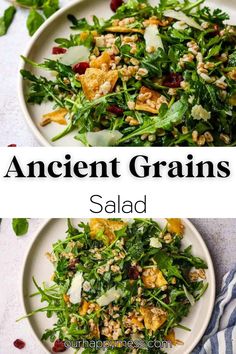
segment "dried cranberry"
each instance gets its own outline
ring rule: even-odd
[[[15,144],[9,144],[8,147],[17,147],[17,145]]]
[[[112,105],[108,107],[107,110],[109,112],[118,116],[122,116],[124,111],[122,111],[124,110],[118,107],[119,106]]]
[[[78,63],[73,66],[73,70],[74,72],[79,74],[81,75],[85,73],[86,71],[90,66],[88,62],[81,62],[79,63]]]
[[[139,272],[136,266],[131,266],[128,271],[128,275],[129,279],[133,280],[137,280],[139,277]]]
[[[65,48],[57,47],[53,47],[52,50],[52,54],[57,55],[58,54],[62,54],[66,53],[67,50]]]
[[[218,24],[214,24],[212,29],[215,31],[209,33],[209,37],[213,37],[219,35],[220,33],[220,28]]]
[[[164,303],[169,304],[170,303],[170,299],[169,296],[166,296],[163,300]]]
[[[67,350],[67,348],[65,346],[64,341],[63,341],[59,339],[57,339],[54,343],[54,345],[52,349],[52,351],[57,353],[59,352],[63,352]]]
[[[76,264],[79,263],[79,259],[78,258],[76,259],[70,260],[68,267],[68,270],[73,271],[77,270],[76,269]]]
[[[19,349],[23,349],[25,347],[25,343],[21,340],[20,339],[16,339],[13,344],[14,344],[15,347]]]
[[[111,0],[110,6],[112,11],[115,12],[116,12],[119,7],[122,6],[123,2],[123,0]]]
[[[163,86],[164,86],[172,88],[176,88],[180,87],[180,83],[183,81],[183,78],[181,74],[179,73],[174,73],[172,72],[167,75],[163,82]]]

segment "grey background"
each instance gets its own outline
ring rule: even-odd
[[[30,224],[29,233],[23,237],[16,237],[12,231],[10,219],[4,219],[0,227],[0,248],[1,252],[0,263],[0,277],[1,281],[0,300],[0,354],[15,354],[19,353],[18,349],[14,348],[13,343],[15,339],[20,338],[26,342],[26,348],[21,352],[27,354],[42,354],[32,333],[27,321],[22,321],[16,324],[15,320],[24,314],[22,303],[20,290],[21,286],[21,274],[23,261],[33,237],[38,228],[43,221],[42,219],[31,219]],[[217,290],[219,291],[223,275],[235,265],[236,243],[236,219],[190,219],[201,234],[208,247],[211,254],[215,268],[217,281]]]
[[[215,270],[217,286],[217,291],[219,291],[221,286],[222,279],[224,274],[232,268],[236,263],[236,219],[190,219],[202,236],[211,254]]]

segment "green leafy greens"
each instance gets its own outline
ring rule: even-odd
[[[14,231],[16,235],[17,236],[21,236],[25,235],[28,231],[29,225],[28,220],[25,218],[13,218],[12,221],[12,226]]]
[[[105,146],[111,144],[121,146],[234,146],[236,142],[236,59],[235,51],[236,37],[236,27],[227,25],[223,22],[230,17],[219,9],[212,10],[204,5],[204,0],[192,1],[164,0],[157,6],[151,6],[148,1],[129,0],[116,10],[111,18],[104,20],[93,16],[93,23],[84,18],[78,19],[72,14],[68,16],[73,33],[67,38],[56,38],[55,43],[59,46],[55,51],[63,54],[45,60],[42,64],[33,63],[28,59],[24,58],[30,65],[54,72],[52,78],[37,77],[32,73],[22,72],[23,77],[29,82],[28,103],[35,104],[50,101],[54,102],[53,110],[60,107],[68,110],[68,126],[51,140],[55,141],[74,131],[74,138],[81,142],[86,146],[94,146],[98,141]],[[105,80],[105,75],[117,77],[112,83]],[[89,55],[80,59],[79,54],[89,50]],[[120,138],[109,139],[111,131]],[[74,55],[76,47],[78,47],[78,59]],[[104,79],[97,79],[103,71]],[[70,55],[74,60],[68,62]],[[99,141],[95,136],[102,136]],[[183,21],[176,20],[183,17]]]
[[[46,302],[44,306],[30,313],[26,317],[32,316],[36,313],[43,312],[49,317],[55,315],[54,327],[45,330],[41,340],[48,340],[55,344],[59,339],[62,346],[64,341],[99,339],[103,341],[108,339],[127,341],[135,334],[143,338],[144,343],[155,340],[163,341],[168,339],[171,332],[173,341],[173,328],[189,329],[181,325],[182,319],[188,315],[191,307],[203,296],[208,286],[205,276],[206,262],[192,254],[191,246],[182,249],[182,234],[168,231],[169,222],[164,228],[151,219],[137,219],[127,222],[120,219],[91,219],[89,223],[80,223],[77,228],[68,219],[67,237],[53,244],[52,252],[47,254],[54,267],[53,282],[45,282],[41,286],[33,279],[37,291],[30,296],[39,296],[42,302]],[[130,348],[124,347],[116,349],[109,348],[108,353],[128,353]],[[148,321],[148,311],[152,311],[152,325]],[[98,353],[98,349],[89,348],[89,353]],[[147,353],[147,350],[137,348],[137,353]],[[158,248],[152,246],[153,239],[158,241]],[[107,326],[113,324],[109,332]],[[82,352],[87,354],[87,348]],[[154,274],[159,274],[157,279]],[[160,314],[155,317],[154,313]],[[160,354],[165,352],[160,350]]]
[[[32,36],[45,21],[48,18],[53,14],[59,9],[59,0],[17,0],[14,2],[14,6],[10,6],[5,12],[4,15],[0,20],[0,36],[5,35],[14,18],[16,11],[16,7],[19,7],[29,11],[29,12],[26,24],[30,36]]]
[[[5,11],[3,17],[0,18],[0,36],[2,36],[6,34],[14,18],[16,12],[16,8],[13,6],[9,6]]]

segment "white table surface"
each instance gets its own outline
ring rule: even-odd
[[[42,219],[31,219],[29,232],[26,236],[20,237],[16,237],[12,230],[10,219],[3,219],[0,230],[0,247],[1,251],[0,264],[0,277],[1,281],[0,302],[0,354],[15,354],[20,353],[12,344],[16,338],[20,338],[26,342],[26,346],[21,352],[27,354],[42,354],[41,350],[38,346],[32,333],[27,321],[22,321],[16,324],[15,320],[24,314],[20,292],[22,264],[23,260],[31,242],[35,232],[42,222]],[[217,289],[219,290],[220,284],[224,273],[231,269],[235,262],[236,246],[235,240],[236,238],[236,219],[192,219],[192,221],[202,235],[211,253],[215,267],[217,280]]]
[[[7,35],[0,37],[0,64],[1,62],[0,79],[1,83],[0,88],[0,121],[1,127],[0,142],[0,146],[6,146],[13,143],[17,144],[17,146],[24,146],[29,147],[40,146],[40,145],[28,127],[26,123],[18,101],[18,81],[20,56],[24,53],[30,40],[26,27],[27,10],[18,9],[17,13]],[[9,2],[5,0],[0,0],[0,12],[1,16],[6,8],[9,6]],[[70,0],[60,0],[61,5],[64,5],[70,2]]]

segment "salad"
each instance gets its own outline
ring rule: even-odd
[[[167,343],[171,346],[184,345],[180,338],[176,338],[175,327],[188,331],[192,330],[181,325],[182,319],[187,316],[191,308],[203,295],[208,287],[205,271],[207,264],[201,259],[193,255],[191,246],[183,249],[181,245],[184,234],[184,226],[180,219],[167,219],[167,224],[163,227],[151,219],[137,219],[126,221],[119,219],[91,219],[88,224],[82,223],[75,228],[69,219],[66,239],[60,240],[53,245],[52,251],[46,255],[52,263],[54,268],[51,285],[45,283],[41,286],[33,279],[37,292],[31,296],[40,296],[43,303],[42,307],[27,315],[27,317],[43,311],[49,318],[54,314],[55,322],[53,328],[47,329],[43,335],[41,340],[51,340],[53,352],[62,352],[67,350],[69,342],[76,350],[80,348],[74,344],[82,340],[90,340],[113,343],[113,348],[107,348],[107,354],[130,353],[164,353],[161,347],[149,348],[148,343],[155,341]],[[85,354],[99,353],[98,348],[85,348],[79,350]],[[134,346],[131,348],[123,344],[131,341]],[[122,341],[123,345],[114,345]]]
[[[230,17],[219,9],[211,10],[202,4],[204,0],[195,2],[174,0],[161,0],[157,6],[151,6],[147,0],[130,0],[126,2],[113,0],[111,6],[115,13],[110,19],[102,20],[93,15],[93,23],[89,23],[85,18],[78,19],[71,15],[67,16],[71,24],[72,35],[68,38],[56,38],[54,47],[42,64],[38,64],[24,57],[27,64],[53,72],[50,80],[43,76],[35,76],[31,71],[21,70],[22,77],[29,82],[27,101],[32,104],[40,104],[51,100],[54,105],[54,111],[44,115],[41,122],[42,127],[50,123],[66,125],[64,130],[57,136],[52,137],[53,142],[73,131],[75,138],[86,146],[220,146],[236,144],[236,27],[224,23]]]

